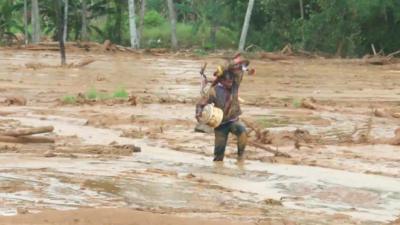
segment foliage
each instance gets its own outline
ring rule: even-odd
[[[371,52],[371,44],[374,44],[378,51],[389,53],[400,49],[400,14],[400,1],[396,0],[303,0],[304,5],[304,18],[301,18],[299,0],[260,0],[255,2],[250,24],[247,40],[247,45],[253,44],[264,50],[274,51],[279,50],[289,43],[297,50],[302,49],[313,52],[322,52],[338,56],[346,57],[361,56]],[[247,7],[248,0],[174,0],[177,13],[177,36],[181,48],[193,48],[207,50],[212,50],[218,48],[236,48]],[[90,40],[102,42],[107,39],[114,43],[122,45],[129,45],[128,12],[126,0],[87,0],[87,9],[88,31]],[[141,41],[143,47],[170,47],[170,29],[167,6],[164,0],[147,0],[147,11],[144,18],[144,26]],[[19,33],[24,33],[23,0],[1,0],[0,5],[0,44],[10,44]],[[43,34],[56,40],[57,13],[54,0],[40,0],[41,25]],[[80,40],[80,33],[82,25],[82,0],[69,0],[68,27],[68,37],[69,41]],[[139,17],[140,1],[137,1],[137,17]],[[28,1],[28,16],[31,10],[30,1]]]
[[[67,95],[62,98],[62,102],[65,104],[75,104],[76,102],[76,97],[71,95]]]
[[[129,98],[129,93],[123,88],[121,87],[119,88],[114,92],[112,96],[115,98],[120,99],[125,99]]]
[[[165,18],[161,16],[158,12],[154,10],[149,10],[144,17],[144,24],[145,26],[154,27],[161,26],[164,22],[165,24]]]
[[[85,97],[90,100],[94,100],[98,98],[99,94],[97,90],[94,87],[90,88],[87,92],[86,90]]]

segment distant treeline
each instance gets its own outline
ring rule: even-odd
[[[293,49],[324,53],[346,57],[361,56],[372,52],[372,44],[377,52],[381,51],[386,54],[400,49],[400,0],[255,0],[246,42],[247,50],[262,50],[273,51],[280,50],[289,43]],[[24,42],[24,36],[30,43],[45,38],[57,40],[57,26],[59,19],[56,2],[61,1],[68,6],[66,20],[67,41],[85,40],[102,42],[109,39],[115,44],[130,46],[131,36],[129,24],[128,0],[0,0],[0,44],[5,45],[17,42]],[[249,0],[174,0],[173,4],[176,12],[176,35],[179,48],[194,48],[206,50],[233,48],[237,48]],[[137,34],[141,48],[158,47],[171,47],[171,16],[167,6],[167,0],[135,0],[134,3]],[[39,13],[36,12],[36,3]]]

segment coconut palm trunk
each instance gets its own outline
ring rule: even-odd
[[[139,31],[138,35],[139,39],[139,44],[140,42],[142,37],[143,31],[144,18],[146,10],[146,0],[141,0],[141,8],[140,12],[139,27]]]
[[[27,6],[28,8],[27,4],[27,0],[24,0],[24,39],[25,45],[27,45],[29,41],[28,40],[28,15],[27,10],[28,12]]]
[[[244,22],[241,34],[239,45],[239,51],[243,51],[246,41],[247,35],[251,17],[254,4],[254,0],[249,0],[249,1],[248,5]]]
[[[68,0],[63,0],[64,4],[64,16],[63,21],[64,19],[63,30],[63,38],[64,44],[67,40],[68,30]]]
[[[135,1],[133,0],[128,0],[129,18],[130,36],[131,47],[134,48],[138,48],[139,46],[138,37],[135,18]]]
[[[169,11],[169,15],[171,27],[171,41],[172,47],[173,49],[177,49],[178,45],[178,42],[176,32],[176,14],[174,5],[173,0],[167,0],[167,3]]]
[[[89,40],[88,39],[87,26],[88,26],[87,19],[87,7],[86,0],[81,0],[82,7],[81,10],[82,21],[81,34],[81,39],[85,41]]]
[[[39,5],[38,0],[32,0],[32,43],[36,44],[36,43],[40,42],[40,20]]]

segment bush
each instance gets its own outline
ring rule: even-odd
[[[71,95],[67,95],[62,98],[62,102],[65,104],[75,104],[76,102],[76,97]]]
[[[213,46],[210,42],[210,29],[205,26],[200,29],[194,29],[194,24],[181,23],[177,23],[177,32],[178,44],[180,48],[184,48],[199,47],[205,50],[209,50],[213,48]],[[142,46],[146,48],[157,48],[164,47],[168,48],[171,44],[171,30],[169,22],[165,22],[159,26],[153,27],[144,27],[142,38]],[[220,27],[217,32],[216,43],[216,48],[229,48],[236,47],[236,43],[237,33],[232,31],[229,29],[224,27]]]
[[[94,100],[98,98],[98,91],[94,88],[90,88],[85,94],[85,96],[87,99]]]
[[[144,17],[144,24],[145,26],[154,27],[162,25],[164,22],[165,24],[165,18],[156,11],[155,10],[151,10],[147,12]]]
[[[129,97],[129,95],[127,91],[123,88],[119,88],[113,93],[113,97],[115,98],[122,99],[128,99]]]

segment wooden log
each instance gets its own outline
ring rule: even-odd
[[[283,152],[277,151],[279,150],[274,150],[271,148],[267,146],[265,146],[259,143],[252,141],[248,141],[248,144],[254,147],[256,147],[264,150],[273,154],[274,154],[274,156],[284,157],[289,158],[291,158],[292,157],[288,154]]]
[[[388,58],[393,58],[395,55],[400,54],[400,50],[396,51],[387,55]]]
[[[95,59],[87,58],[89,59],[85,59],[77,63],[73,64],[73,67],[83,67],[92,63],[95,62]]]
[[[19,143],[25,144],[28,143],[54,143],[55,141],[53,138],[45,137],[25,136],[22,136],[18,137],[8,136],[0,135],[0,142]]]
[[[54,128],[53,126],[45,126],[43,127],[37,127],[33,128],[19,129],[17,130],[0,132],[0,135],[3,136],[11,136],[15,137],[24,136],[35,134],[46,133],[51,132],[55,129]]]

